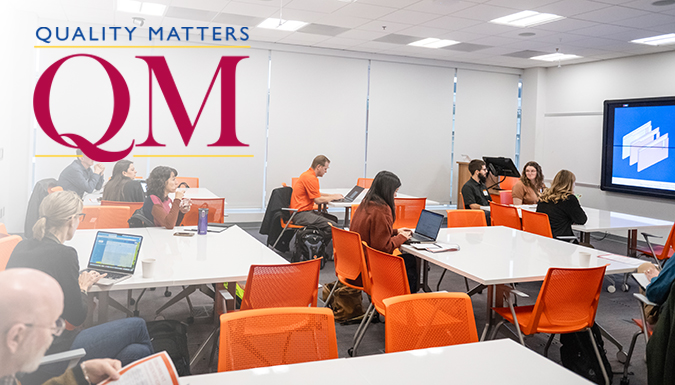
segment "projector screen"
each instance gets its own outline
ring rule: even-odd
[[[638,99],[610,100],[604,102],[603,152],[601,190],[662,197],[675,198],[675,159],[674,146],[670,140],[675,133],[675,97]]]

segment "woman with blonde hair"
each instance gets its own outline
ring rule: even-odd
[[[512,190],[513,204],[517,205],[526,204],[537,204],[540,195],[546,187],[543,182],[544,176],[540,165],[534,161],[530,161],[525,164],[519,181],[513,186]]]
[[[117,358],[125,365],[153,353],[153,349],[144,320],[137,318],[128,318],[106,323],[81,331],[76,327],[84,323],[89,310],[87,292],[103,276],[93,270],[80,273],[77,250],[63,243],[72,239],[79,224],[85,217],[82,200],[73,191],[60,191],[48,195],[42,202],[39,209],[40,218],[32,229],[34,238],[21,241],[12,252],[6,268],[31,268],[45,272],[57,280],[64,292],[64,309],[60,319],[56,326],[55,338],[47,353],[52,354],[72,349],[83,348],[87,351],[83,361],[95,358]],[[66,369],[65,365],[56,364],[43,367],[35,374],[34,381],[21,381],[27,384],[35,382],[42,383],[39,379],[52,377],[63,373]]]
[[[574,236],[571,226],[573,224],[578,224],[582,225],[586,223],[587,217],[578,200],[574,192],[576,176],[570,171],[566,170],[561,170],[555,176],[550,188],[546,189],[541,195],[537,206],[537,212],[546,213],[549,217],[553,237],[564,236]]]

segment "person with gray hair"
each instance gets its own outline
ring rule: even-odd
[[[54,338],[63,332],[66,323],[60,316],[63,310],[63,294],[57,281],[49,275],[34,269],[13,269],[0,272],[0,346],[0,385],[18,385],[16,374],[33,372],[38,368],[41,360]],[[109,378],[115,380],[119,379],[120,361],[112,359],[94,359],[82,363],[66,371],[62,376],[50,379],[44,385],[86,385],[99,382]]]
[[[78,148],[77,153],[78,158],[75,160],[61,172],[58,182],[63,189],[69,191],[74,191],[79,197],[83,196],[85,192],[89,193],[102,188],[104,181],[104,176],[105,166],[100,163],[94,164],[93,160],[84,154]]]

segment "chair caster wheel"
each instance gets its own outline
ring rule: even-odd
[[[134,305],[136,301],[132,298],[132,299],[129,300],[129,304],[133,306]]]
[[[167,290],[167,291],[164,292],[164,296],[167,297],[171,297],[172,293],[173,292],[171,292]]]
[[[622,287],[622,291],[624,292],[628,292],[630,287],[628,284],[623,284]]]
[[[186,323],[190,325],[194,323],[194,317],[191,316],[187,318]]]
[[[350,357],[353,357],[353,348],[349,348],[347,352]]]
[[[620,385],[629,385],[629,379],[627,378],[622,378],[620,381]]]
[[[607,287],[607,291],[610,293],[614,293],[616,291],[616,287],[613,285],[611,285]]]
[[[627,353],[623,351],[620,351],[616,353],[616,357],[619,362],[623,364],[626,362],[627,358]]]

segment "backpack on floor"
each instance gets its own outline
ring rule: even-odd
[[[342,324],[351,323],[349,322],[355,319],[361,320],[365,313],[362,303],[362,291],[345,285],[339,281],[335,281],[323,285],[321,296],[324,303],[327,298],[334,285],[338,285],[333,294],[330,301],[327,305],[333,310],[335,321]]]
[[[147,322],[147,327],[152,344],[155,352],[166,351],[170,356],[179,375],[182,376],[190,375],[190,360],[187,339],[187,325],[179,321],[170,320],[155,321]]]
[[[560,353],[561,359],[563,366],[591,381],[597,384],[604,384],[605,382],[587,331],[559,335],[561,344]],[[598,326],[594,325],[591,329],[604,366],[611,384],[613,375],[611,366],[607,358],[603,340]]]
[[[295,250],[292,262],[312,260],[311,259],[324,257],[321,264],[321,268],[323,268],[325,264],[325,259],[326,241],[324,238],[323,232],[317,228],[312,226],[308,226],[296,232],[295,239]]]

